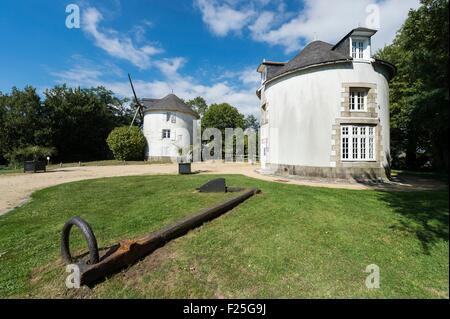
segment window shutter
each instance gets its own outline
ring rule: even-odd
[[[171,130],[170,135],[171,133],[171,140],[175,141],[176,139],[176,129],[172,129],[174,130]]]

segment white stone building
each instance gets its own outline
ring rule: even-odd
[[[156,161],[173,159],[178,157],[178,148],[188,149],[193,143],[193,122],[199,118],[198,114],[188,105],[174,94],[170,94],[161,99],[141,99],[141,103],[144,107],[144,114],[143,133],[147,140],[146,159]]]
[[[389,88],[387,83],[395,74],[396,68],[389,63],[373,58],[371,54],[371,38],[377,31],[365,28],[358,28],[353,30],[335,45],[316,40],[309,44],[296,56],[288,62],[279,62],[263,61],[257,69],[262,77],[261,86],[257,92],[261,106],[260,159],[263,170],[282,175],[313,176],[331,178],[386,178],[390,172]]]

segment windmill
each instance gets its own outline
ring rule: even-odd
[[[130,130],[139,112],[139,115],[141,119],[142,122],[143,118],[143,110],[144,108],[137,97],[132,81],[130,74],[128,74],[128,76],[131,87],[137,108],[129,128]]]

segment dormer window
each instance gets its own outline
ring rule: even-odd
[[[266,69],[265,67],[263,72],[261,72],[261,83],[264,83],[266,81],[267,75],[267,67]]]
[[[368,38],[351,38],[351,55],[354,60],[369,60],[370,58],[370,42]]]
[[[356,40],[358,41],[353,41],[352,48],[352,58],[357,59],[363,59],[364,57],[364,42],[362,41],[360,41]]]

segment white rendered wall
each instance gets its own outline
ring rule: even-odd
[[[143,132],[148,144],[146,152],[146,157],[177,157],[178,153],[177,146],[185,148],[189,147],[192,144],[193,138],[192,134],[193,130],[193,120],[197,120],[192,116],[184,113],[176,112],[170,112],[172,116],[176,116],[176,123],[172,123],[171,120],[167,121],[167,112],[157,111],[147,111],[144,116]],[[162,139],[162,129],[171,129],[171,137]]]
[[[260,139],[269,138],[269,153],[266,159],[267,163],[278,164],[323,167],[333,167],[330,157],[332,153],[332,126],[340,115],[342,98],[342,83],[373,83],[377,85],[377,110],[382,128],[382,147],[385,154],[389,154],[389,119],[388,84],[386,76],[375,69],[371,63],[363,62],[354,62],[353,67],[349,64],[339,64],[314,68],[301,71],[266,84],[265,91],[269,115],[269,121],[268,125],[262,127]],[[263,130],[266,126],[269,130]],[[387,163],[380,163],[381,166]]]

